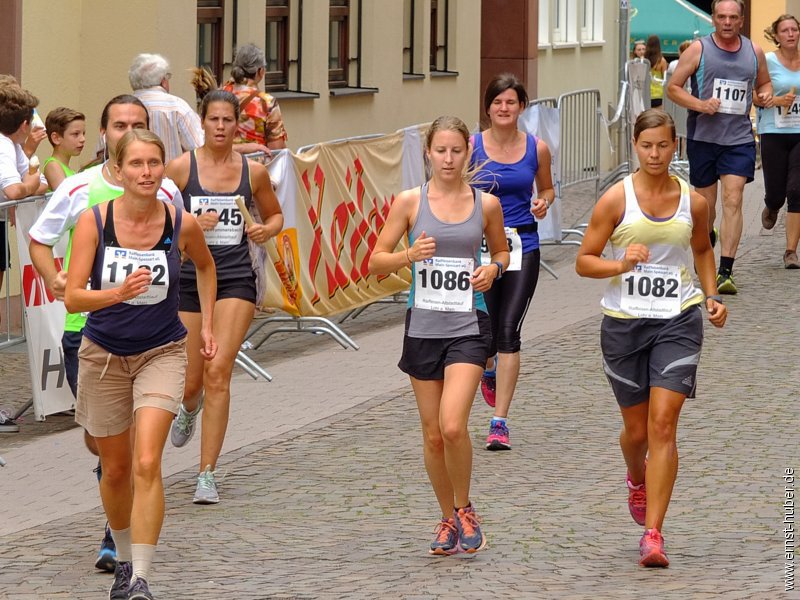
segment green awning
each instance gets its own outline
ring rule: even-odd
[[[709,15],[686,0],[631,0],[631,49],[634,40],[645,40],[652,34],[658,35],[661,41],[662,53],[667,54],[677,54],[679,45],[685,40],[692,40],[712,32],[714,28]]]

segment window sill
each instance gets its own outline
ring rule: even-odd
[[[552,44],[553,50],[572,49],[580,47],[578,42],[557,42]]]
[[[404,81],[413,80],[423,80],[427,77],[423,74],[419,73],[403,73],[403,79]]]
[[[605,40],[587,40],[580,42],[580,46],[585,48],[592,47],[601,47],[606,44]]]
[[[299,91],[276,91],[274,92],[269,92],[272,96],[279,100],[302,100],[306,99],[308,100],[319,99],[320,93]]]
[[[432,70],[430,73],[431,78],[438,78],[457,77],[460,73],[456,71],[436,71]]]
[[[373,95],[379,92],[379,88],[367,87],[339,87],[330,89],[330,95],[334,97],[354,96],[365,95]]]
[[[538,45],[538,50],[546,50],[551,48],[551,44],[549,43],[543,43]]]

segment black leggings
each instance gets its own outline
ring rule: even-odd
[[[540,250],[536,249],[522,255],[521,267],[520,271],[506,271],[500,280],[495,282],[488,292],[483,292],[489,313],[492,333],[492,344],[490,352],[492,356],[498,352],[505,353],[515,353],[520,351],[521,345],[520,331],[538,282],[540,262]]]
[[[800,213],[800,134],[766,133],[760,135],[762,161],[765,189],[765,204],[770,210],[777,211],[787,202],[787,212]]]

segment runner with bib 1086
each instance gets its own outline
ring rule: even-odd
[[[426,136],[426,154],[431,164],[432,178],[421,187],[403,191],[394,201],[369,262],[371,275],[386,275],[411,266],[412,280],[400,369],[409,375],[415,395],[422,425],[425,466],[442,512],[430,550],[432,555],[449,555],[461,551],[473,554],[487,544],[469,494],[472,468],[472,446],[468,429],[469,414],[483,369],[490,352],[491,328],[483,295],[508,266],[509,260],[501,207],[497,198],[473,188],[465,182],[465,173],[469,160],[469,130],[459,118],[443,116],[433,122]],[[481,267],[479,257],[482,239],[485,234],[493,262]],[[397,246],[406,234],[411,246],[397,252]]]

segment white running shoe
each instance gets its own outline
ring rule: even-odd
[[[179,408],[179,412],[175,417],[172,424],[170,432],[170,438],[171,442],[174,447],[182,447],[192,439],[195,429],[196,419],[203,405],[204,396],[202,394],[197,408],[192,412],[187,411],[182,402]]]
[[[208,464],[205,469],[197,478],[197,485],[193,500],[194,504],[215,504],[219,502],[219,497],[216,484],[214,477],[214,472]]]

